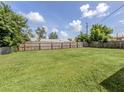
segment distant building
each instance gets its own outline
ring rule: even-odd
[[[108,41],[124,41],[124,36],[119,36],[117,37],[113,37]]]
[[[61,42],[68,41],[70,40],[62,39],[41,39],[40,42]]]
[[[41,39],[40,42],[65,42],[69,41],[70,40],[64,39]],[[32,42],[35,41],[35,42],[39,42],[40,41],[35,40],[31,40]]]

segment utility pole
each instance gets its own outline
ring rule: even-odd
[[[88,22],[86,22],[86,35],[88,35]]]
[[[86,35],[88,35],[88,26],[87,17],[86,20]]]

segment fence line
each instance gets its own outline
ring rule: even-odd
[[[8,54],[12,52],[12,51],[11,47],[0,47],[0,54]]]
[[[81,42],[26,42],[22,44],[20,44],[19,49],[19,51],[23,51],[34,50],[38,50],[49,49],[53,50],[51,49],[57,49],[70,48],[78,48],[83,47],[83,43]]]
[[[124,41],[110,41],[106,42],[103,42],[105,43],[99,42],[93,42],[89,43],[89,44],[85,42],[83,45],[85,47],[89,47],[102,48],[124,48]]]
[[[39,50],[48,49],[46,50],[50,49],[48,50],[57,49],[72,48],[88,47],[103,48],[123,48],[124,50],[124,41],[109,41],[105,43],[97,42],[93,42],[89,43],[85,42],[28,42],[21,44],[20,43],[19,50],[19,51],[23,51],[34,50]]]

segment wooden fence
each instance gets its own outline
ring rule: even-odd
[[[12,52],[12,51],[11,47],[0,47],[0,54],[8,54]]]
[[[27,43],[20,44],[19,49],[19,51],[26,51],[35,50],[39,50],[48,49],[46,50],[50,49],[48,50],[54,49],[58,49],[71,48],[75,48],[88,47],[103,48],[123,48],[124,50],[124,41],[109,41],[105,43],[95,42],[90,43],[84,42],[25,42]]]
[[[83,47],[83,43],[81,42],[25,42],[27,43],[20,44],[19,49],[19,51],[28,51],[35,50],[39,50],[48,49],[46,50],[51,49],[49,50],[54,49],[58,49],[71,48],[78,48]]]
[[[98,42],[93,42],[89,43],[89,44],[85,42],[84,44],[83,42],[83,47],[89,47],[102,48],[124,48],[124,41],[109,41],[104,43]]]

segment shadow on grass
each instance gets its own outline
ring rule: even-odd
[[[106,79],[99,84],[101,85],[109,91],[112,92],[124,92],[124,67],[122,68],[111,76]]]

